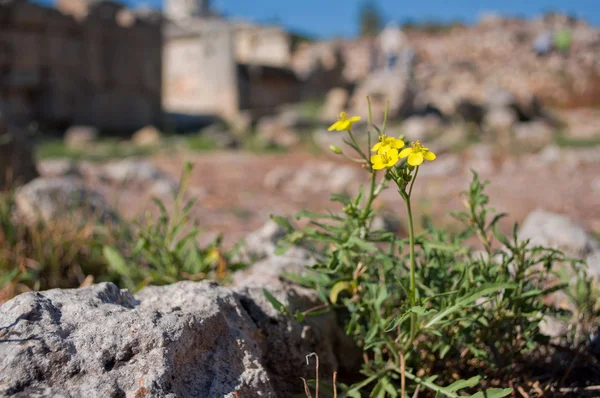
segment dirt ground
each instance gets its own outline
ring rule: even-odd
[[[198,197],[198,202],[191,213],[206,230],[205,239],[221,232],[228,247],[265,223],[271,214],[290,216],[303,209],[321,211],[327,208],[335,211],[340,209],[338,204],[329,202],[329,182],[316,176],[304,177],[303,185],[294,187],[294,173],[316,166],[330,168],[352,167],[355,173],[344,189],[354,194],[360,185],[368,183],[368,173],[340,157],[313,154],[307,151],[271,154],[258,154],[236,151],[189,153],[155,156],[151,161],[177,179],[186,161],[192,162],[195,166],[190,181],[189,195]],[[510,214],[501,226],[507,231],[514,221],[522,222],[528,213],[537,208],[564,214],[581,223],[589,230],[599,232],[600,226],[600,161],[584,162],[568,167],[562,162],[547,164],[531,157],[515,158],[501,162],[451,154],[440,154],[435,162],[424,165],[415,188],[415,208],[418,213],[433,215],[437,223],[444,224],[452,222],[446,211],[460,209],[462,205],[459,192],[467,188],[471,177],[469,167],[479,171],[482,178],[492,181],[487,190],[491,198],[491,205],[499,212],[506,212]],[[101,190],[116,204],[126,217],[135,217],[152,208],[151,197],[135,188],[102,186]],[[390,188],[381,195],[378,206],[397,213],[400,218],[404,218],[404,207],[396,192]],[[268,182],[284,167],[290,175],[282,174],[277,183]],[[583,157],[593,153],[588,150]]]

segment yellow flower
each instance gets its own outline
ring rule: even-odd
[[[372,152],[376,152],[381,153],[390,149],[399,149],[405,146],[405,144],[402,140],[391,137],[387,137],[384,133],[379,138],[380,142],[376,143],[371,149]]]
[[[374,170],[380,170],[384,168],[391,168],[397,163],[399,159],[398,150],[394,148],[390,148],[375,155],[371,156],[371,161]]]
[[[417,141],[412,143],[412,147],[405,149],[400,152],[399,157],[402,158],[408,157],[408,164],[412,166],[418,166],[423,163],[424,159],[430,161],[436,160],[436,155],[427,148],[422,146],[419,141]]]
[[[336,130],[337,131],[349,131],[351,128],[353,123],[361,120],[360,116],[356,116],[349,118],[346,112],[341,112],[337,122],[331,125],[328,129],[328,131]]]

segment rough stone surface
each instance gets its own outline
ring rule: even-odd
[[[118,220],[117,215],[101,194],[88,188],[81,179],[70,177],[39,177],[16,191],[15,200],[19,215],[28,222],[33,222],[40,220],[48,222],[53,221],[78,220],[84,222],[92,220],[97,220],[105,222]]]
[[[221,287],[212,282],[181,282],[170,286],[146,288],[134,296],[108,282],[87,288],[22,294],[0,307],[0,396],[37,397],[117,397],[288,397],[303,390],[300,377],[312,377],[315,367],[306,366],[305,356],[313,352],[319,354],[321,377],[328,377],[341,367],[338,358],[343,358],[346,363],[356,362],[332,313],[312,318],[301,324],[280,314],[265,298],[261,289],[241,288],[234,290]],[[316,304],[315,294],[289,288],[272,293],[292,310],[310,308]]]

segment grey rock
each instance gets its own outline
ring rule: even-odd
[[[505,131],[511,129],[518,120],[518,116],[516,112],[512,109],[508,107],[497,107],[489,110],[488,111],[485,116],[484,122],[487,127],[495,131]]]
[[[47,159],[39,162],[37,167],[41,175],[45,177],[63,177],[68,176],[77,177],[81,177],[82,175],[81,171],[77,162],[73,160],[65,159]]]
[[[540,151],[538,158],[543,164],[547,165],[551,164],[556,163],[561,159],[561,150],[558,146],[554,144],[550,144]]]
[[[552,316],[546,315],[542,319],[539,324],[540,333],[546,336],[553,338],[559,338],[565,335],[568,331],[568,323],[557,318]]]
[[[137,145],[142,147],[155,146],[160,144],[162,140],[160,131],[156,127],[149,125],[151,126],[146,126],[139,130],[134,133],[132,137],[132,141]]]
[[[149,161],[134,159],[127,159],[120,161],[106,164],[99,171],[99,177],[104,180],[118,185],[133,184],[151,189],[157,192],[168,192],[169,190],[174,193],[178,191],[178,183],[163,171]]]
[[[305,366],[305,356],[313,352],[319,355],[322,378],[341,368],[338,358],[343,358],[348,363],[358,363],[336,323],[334,314],[326,314],[306,321],[302,324],[280,314],[265,298],[261,289],[242,288],[235,290],[221,287],[212,282],[181,282],[170,286],[146,288],[134,297],[109,282],[80,289],[25,293],[5,303],[0,309],[0,396],[75,397],[141,396],[150,397],[288,397],[302,390],[301,377],[312,377],[315,368]],[[317,303],[316,294],[290,288],[272,293],[293,311],[309,309]]]
[[[421,141],[427,141],[431,139],[440,132],[441,126],[441,120],[438,116],[431,114],[433,115],[421,116],[412,116],[405,120],[402,125],[402,133],[406,135],[406,137],[412,141],[420,140]]]
[[[86,222],[92,220],[104,222],[116,222],[118,217],[115,211],[110,207],[101,194],[88,188],[81,179],[73,177],[39,177],[17,190],[15,197],[15,201],[18,213],[26,222],[34,222],[41,220],[46,222],[55,221],[69,221]]]
[[[518,101],[514,94],[507,90],[503,89],[493,89],[486,92],[485,104],[487,108],[491,109],[502,108],[509,108],[516,105]]]
[[[288,285],[290,281],[286,278],[285,274],[306,275],[311,271],[306,266],[315,260],[310,259],[308,260],[292,254],[286,253],[288,255],[278,256],[271,256],[263,259],[255,263],[246,269],[237,272],[233,275],[232,286],[241,287],[258,287],[267,286],[271,289],[278,289]],[[301,250],[300,248],[295,248],[297,253]],[[305,252],[307,257],[309,252]]]
[[[587,234],[583,227],[576,223],[566,216],[545,211],[540,209],[536,209],[527,216],[520,229],[518,236],[522,239],[531,239],[531,244],[538,245],[543,245],[559,249],[572,256],[579,258],[584,258],[591,253],[600,249],[600,245],[592,238]]]
[[[239,260],[246,262],[251,262],[275,256],[275,251],[279,240],[286,236],[286,232],[283,228],[273,221],[269,220],[259,229],[246,236],[243,247],[241,250]],[[293,247],[287,251],[284,257],[291,258],[306,264],[311,257],[307,251],[298,247]]]
[[[534,121],[532,122],[527,122],[517,123],[514,127],[514,135],[520,146],[533,151],[538,151],[550,144],[553,139],[553,128],[541,121]]]
[[[97,140],[99,136],[99,131],[97,128],[90,126],[72,126],[65,132],[64,141],[66,146],[71,149],[81,150],[89,148],[89,146]]]
[[[373,117],[382,118],[389,100],[389,119],[408,116],[414,108],[415,97],[418,91],[416,82],[411,74],[411,68],[408,70],[398,72],[378,72],[370,74],[358,85],[353,94],[350,104],[354,114],[358,114],[366,118],[368,106],[366,97],[369,96],[371,100],[371,106]]]
[[[299,135],[293,126],[292,127],[288,126],[286,122],[282,121],[279,117],[273,116],[265,116],[258,121],[257,128],[257,137],[259,141],[263,146],[268,147],[277,146],[287,148],[296,145],[299,141]]]
[[[562,251],[569,256],[587,261],[589,272],[593,275],[600,276],[600,243],[587,234],[583,227],[573,221],[566,216],[537,209],[528,215],[521,227],[518,235],[521,240],[530,239],[530,244],[535,245],[541,245],[558,249]]]

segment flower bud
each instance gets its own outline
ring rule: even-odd
[[[329,148],[333,153],[338,154],[342,154],[342,150],[338,147],[334,145],[330,145]]]

